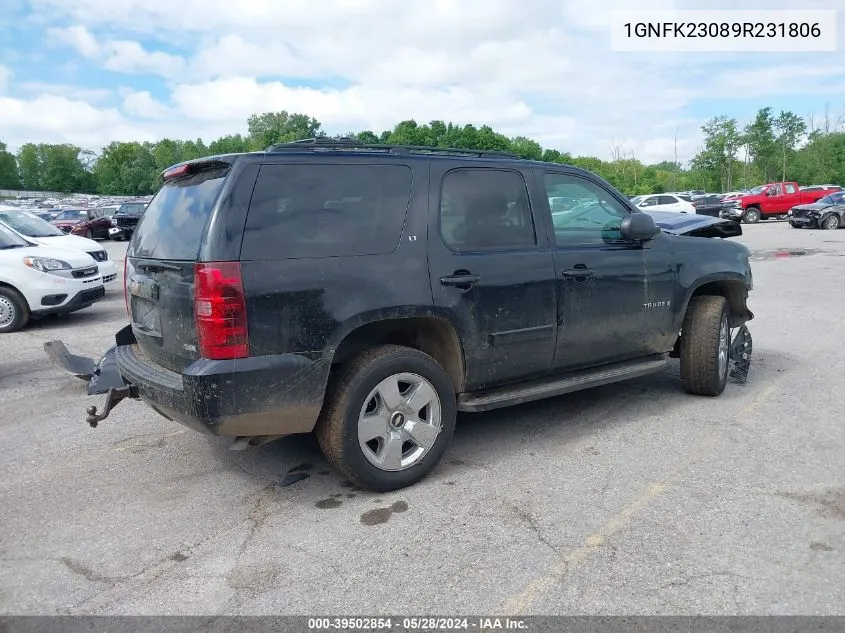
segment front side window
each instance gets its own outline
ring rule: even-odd
[[[606,190],[597,184],[583,178],[566,174],[546,173],[543,178],[547,195],[565,198],[571,201],[566,211],[552,214],[552,221],[557,245],[611,242],[622,240],[620,229],[622,220],[629,214],[628,209]]]
[[[442,238],[449,248],[456,251],[527,248],[537,246],[536,234],[524,179],[518,172],[493,169],[463,168],[448,172],[442,181],[439,221]]]

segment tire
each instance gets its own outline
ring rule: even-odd
[[[742,217],[742,222],[749,224],[757,223],[761,218],[761,214],[759,210],[755,207],[748,207],[745,211]]]
[[[790,220],[789,225],[794,229],[799,229],[803,228],[803,226],[792,222]]]
[[[826,230],[835,230],[840,228],[841,222],[839,217],[836,213],[832,213],[823,217],[819,222],[819,228]]]
[[[690,302],[683,320],[680,350],[680,368],[683,387],[689,394],[716,397],[724,391],[729,371],[730,330],[728,323],[728,303],[722,296],[696,296]]]
[[[85,237],[88,239],[93,239],[93,233],[91,229],[87,229],[85,233]]]
[[[0,333],[7,333],[17,331],[23,328],[29,320],[30,314],[28,304],[22,295],[12,288],[5,286],[0,286]]]
[[[386,492],[410,486],[425,477],[441,459],[450,444],[455,425],[456,411],[455,395],[449,376],[433,358],[415,349],[394,345],[384,345],[365,351],[344,364],[330,381],[325,404],[316,428],[317,439],[326,458],[352,481],[364,488],[377,492]],[[423,396],[417,403],[428,402],[420,418],[431,420],[431,425],[422,422],[418,434],[421,443],[414,445],[412,430],[417,425],[397,428],[412,411],[405,406],[408,397],[402,389],[406,385],[422,385],[428,397]],[[386,391],[388,400],[399,399],[400,407],[391,407],[381,394]],[[438,407],[440,422],[439,431],[432,435],[431,431],[436,422]],[[370,417],[370,425],[360,426],[360,420]],[[398,386],[391,399],[390,385]]]

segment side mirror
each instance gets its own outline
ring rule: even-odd
[[[623,219],[619,229],[623,238],[627,240],[640,242],[650,240],[662,231],[655,223],[653,218],[649,215],[645,213],[632,213]]]

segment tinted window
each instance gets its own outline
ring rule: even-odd
[[[444,176],[441,189],[440,218],[440,232],[447,246],[456,251],[466,251],[490,249],[507,249],[536,246],[536,236],[524,179],[519,173],[505,170],[464,168],[451,171]]]
[[[339,164],[335,165],[262,165],[250,204],[241,253],[242,260],[276,259],[384,254],[395,251],[400,238],[410,198],[412,175],[410,168],[400,165]]]
[[[552,214],[556,243],[560,245],[576,243],[590,243],[621,240],[620,226],[622,219],[628,215],[628,209],[604,188],[588,180],[578,177],[564,174],[546,173],[544,179],[547,194],[553,192],[560,196],[566,195],[572,202],[566,211]]]
[[[642,200],[639,206],[647,207],[652,206],[659,204],[659,196],[652,196]]]
[[[118,213],[125,214],[141,214],[144,212],[146,205],[142,203],[125,203],[119,208]]]
[[[229,170],[229,166],[221,168],[207,169],[192,175],[165,183],[147,208],[135,231],[129,250],[131,256],[156,259],[197,260],[206,223]]]
[[[679,201],[675,197],[667,195],[660,195],[658,204],[663,205],[668,205],[675,204]]]

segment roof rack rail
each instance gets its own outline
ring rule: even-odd
[[[513,159],[520,159],[518,155],[511,152],[496,150],[480,150],[465,148],[453,148],[392,144],[368,144],[354,138],[345,137],[341,138],[317,137],[290,142],[274,144],[267,148],[266,152],[302,151],[303,149],[328,150],[358,150],[397,154],[437,154],[480,157],[491,157]]]

